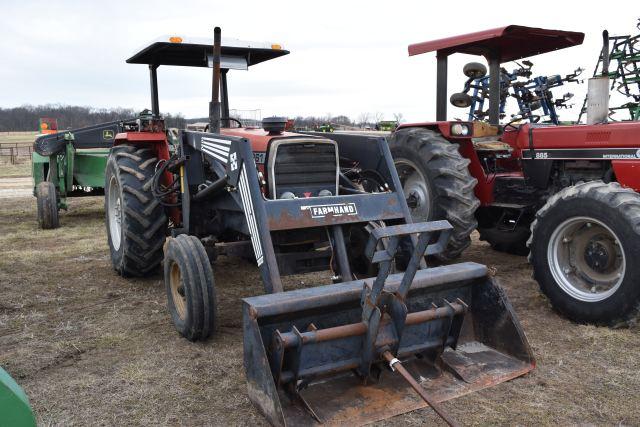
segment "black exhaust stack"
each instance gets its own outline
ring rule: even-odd
[[[607,30],[604,30],[602,34],[603,38],[603,42],[602,55],[603,64],[602,75],[607,77],[609,73],[609,65],[610,61],[609,52],[609,34]]]
[[[221,109],[219,93],[220,87],[221,71],[220,67],[221,47],[221,27],[215,27],[214,32],[213,59],[213,71],[212,94],[212,100],[209,106],[209,131],[213,133],[219,133],[220,129]]]

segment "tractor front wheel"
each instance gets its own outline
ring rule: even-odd
[[[529,226],[518,225],[514,230],[502,230],[497,227],[487,228],[479,227],[480,239],[489,243],[493,250],[514,255],[525,256],[529,254],[529,249],[527,246],[527,242],[531,234]]]
[[[422,128],[409,128],[396,131],[388,139],[390,149],[414,222],[441,220],[448,220],[454,229],[448,244],[443,252],[436,256],[443,261],[449,261],[459,256],[471,243],[470,236],[477,226],[475,212],[480,203],[473,191],[478,181],[470,175],[468,168],[470,161],[462,156],[458,150],[458,145],[449,142],[437,132]]]
[[[204,340],[214,333],[216,313],[216,299],[214,293],[214,279],[212,269],[204,247],[198,238],[192,236],[180,235],[175,238],[170,238],[166,244],[164,264],[164,279],[170,313],[175,326],[179,333],[190,341]]]
[[[150,148],[131,145],[120,145],[112,148],[107,163],[105,174],[105,209],[107,233],[113,267],[121,276],[145,276],[158,267],[162,260],[162,246],[166,237],[167,219],[163,206],[153,196],[151,187],[157,159]]]
[[[43,181],[38,184],[36,188],[37,210],[38,223],[41,229],[53,229],[59,227],[59,220],[56,189],[53,183],[48,181]]]
[[[640,287],[637,282],[640,275],[640,263],[635,262],[640,256],[640,194],[622,187],[617,183],[604,183],[600,181],[592,181],[566,188],[551,197],[537,214],[531,228],[532,232],[529,260],[533,265],[534,277],[538,282],[542,291],[557,310],[576,322],[612,325],[625,321],[634,315],[640,302]]]

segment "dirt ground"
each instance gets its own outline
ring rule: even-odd
[[[220,329],[218,335],[207,343],[193,344],[181,338],[174,329],[167,312],[165,294],[160,274],[150,278],[125,280],[111,270],[103,221],[102,199],[98,198],[72,199],[69,211],[61,214],[61,228],[54,230],[37,230],[34,197],[3,198],[0,213],[0,364],[25,388],[41,425],[264,425],[264,421],[247,399],[242,363],[242,345],[240,297],[261,293],[261,283],[255,266],[245,261],[220,257],[214,266],[220,309]],[[575,325],[554,313],[533,282],[526,258],[499,254],[476,239],[463,258],[489,265],[509,295],[537,357],[537,369],[529,375],[443,404],[464,425],[640,425],[640,328],[614,329]],[[429,408],[386,420],[385,425],[441,424]]]

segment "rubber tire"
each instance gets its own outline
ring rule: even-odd
[[[463,73],[466,77],[476,79],[486,76],[487,72],[487,68],[484,64],[476,62],[471,62],[464,65],[463,69]]]
[[[59,216],[57,202],[57,196],[56,189],[53,183],[48,181],[43,181],[38,184],[36,188],[37,210],[37,214],[38,224],[41,229],[54,229],[59,227]]]
[[[533,267],[534,278],[539,284],[541,290],[549,299],[555,309],[577,323],[593,323],[603,325],[615,325],[628,320],[635,315],[640,301],[640,287],[637,282],[640,275],[640,263],[634,262],[640,258],[640,195],[632,190],[621,187],[618,183],[605,183],[601,181],[591,181],[566,188],[552,196],[542,208],[537,212],[535,221],[531,225],[532,236],[529,242],[530,251],[529,260]],[[617,292],[608,298],[598,302],[588,302],[578,301],[564,292],[556,283],[550,270],[547,255],[547,246],[554,231],[563,221],[576,216],[588,216],[601,221],[613,230],[619,238],[625,251],[626,265],[625,277]]]
[[[473,192],[478,181],[470,175],[468,168],[470,161],[462,156],[458,150],[459,146],[448,141],[438,133],[424,128],[406,128],[394,132],[388,139],[390,150],[394,160],[405,159],[409,160],[420,169],[427,182],[432,198],[428,218],[413,217],[414,222],[419,222],[439,220],[448,220],[453,227],[452,235],[444,251],[435,256],[442,261],[449,261],[458,257],[471,243],[470,235],[477,227],[475,212],[481,204]]]
[[[144,276],[153,272],[160,264],[163,257],[162,246],[166,237],[167,219],[163,206],[155,199],[151,191],[151,184],[157,159],[150,148],[125,144],[112,148],[108,158],[105,174],[105,215],[108,240],[113,268],[123,277]],[[119,184],[119,192],[122,204],[121,243],[118,249],[114,248],[109,230],[109,189],[111,178],[114,174]]]
[[[450,103],[454,106],[458,108],[467,108],[471,106],[472,102],[472,98],[470,95],[460,92],[462,93],[455,93],[451,95],[450,99]]]
[[[191,341],[205,340],[215,331],[217,314],[214,277],[212,269],[204,247],[197,237],[185,235],[180,235],[175,238],[170,238],[165,247],[164,270],[164,279],[168,302],[168,306],[175,328],[182,336]],[[179,267],[184,288],[187,307],[185,318],[181,318],[175,306],[170,285],[170,272],[174,262]]]
[[[529,250],[527,243],[531,234],[530,228],[522,226],[518,226],[514,231],[502,231],[495,228],[478,228],[480,235],[480,240],[487,241],[495,251],[521,256],[525,256],[529,254]]]

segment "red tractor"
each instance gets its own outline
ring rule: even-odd
[[[415,221],[446,219],[455,227],[447,249],[439,256],[446,260],[456,257],[470,244],[470,234],[475,230],[496,250],[517,254],[529,254],[535,278],[556,309],[575,321],[609,324],[628,319],[640,302],[640,266],[632,262],[640,253],[640,122],[607,122],[609,81],[606,73],[589,81],[588,124],[562,125],[512,122],[500,125],[500,67],[502,63],[582,44],[584,33],[513,26],[409,45],[409,56],[437,52],[437,82],[436,121],[401,125],[389,138],[390,148]],[[447,59],[455,53],[484,56],[489,66],[489,122],[447,121]],[[483,64],[470,63],[463,70],[468,79],[481,77],[487,72]]]
[[[472,262],[430,267],[423,257],[441,252],[453,228],[445,221],[414,223],[387,143],[381,136],[337,134],[312,135],[286,132],[287,119],[275,117],[263,119],[261,128],[250,128],[229,117],[228,71],[247,68],[289,54],[278,45],[221,39],[221,29],[215,28],[214,41],[175,37],[158,39],[127,60],[150,68],[152,114],[123,125],[110,152],[105,173],[105,205],[107,233],[113,267],[122,276],[144,276],[163,264],[168,308],[177,331],[189,340],[206,340],[216,328],[216,283],[214,277],[224,266],[212,267],[218,255],[253,258],[262,278],[264,294],[243,299],[244,363],[249,397],[272,425],[309,425],[314,423],[362,425],[429,405],[451,425],[455,424],[437,402],[516,378],[533,370],[536,362],[510,303],[483,266]],[[159,107],[157,72],[159,66],[214,67],[208,132],[181,130],[174,139],[165,130]],[[332,284],[291,290],[284,287],[283,276],[321,271],[330,272]]]

